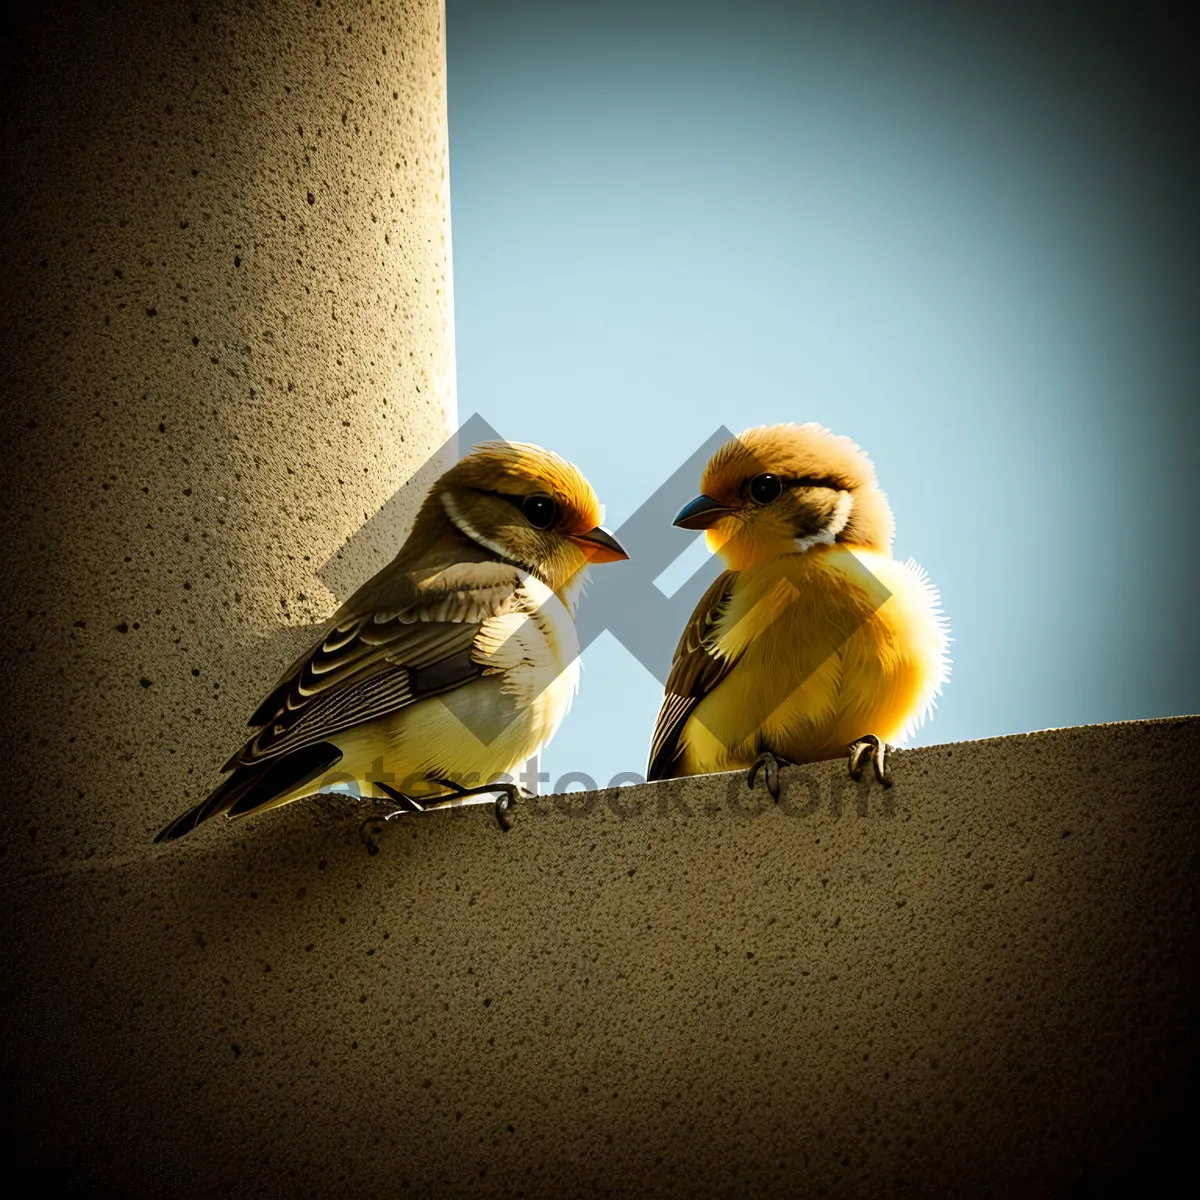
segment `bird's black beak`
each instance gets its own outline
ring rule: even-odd
[[[570,535],[571,540],[577,544],[587,557],[590,563],[599,563],[620,561],[628,559],[628,554],[612,534],[602,527],[598,526],[584,533]]]
[[[693,530],[704,530],[709,528],[723,516],[731,512],[731,508],[721,504],[707,495],[701,495],[688,503],[678,513],[673,523],[676,527]]]

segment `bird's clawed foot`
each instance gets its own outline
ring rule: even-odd
[[[408,813],[426,811],[420,803],[403,793],[383,782],[375,781],[376,786],[385,793],[394,805],[393,810],[385,814],[369,817],[361,823],[359,830],[360,839],[366,847],[370,855],[375,856],[380,852],[376,838],[382,833],[386,823],[396,817]]]
[[[503,832],[508,832],[511,828],[509,816],[522,794],[521,788],[514,783],[494,782],[470,788],[465,788],[447,779],[438,779],[441,783],[453,792],[457,800],[468,796],[498,793],[494,805],[494,812],[498,825]]]
[[[503,832],[508,832],[512,826],[508,816],[515,806],[520,795],[520,789],[514,784],[505,786],[501,794],[497,796],[494,806],[494,812],[498,825]]]
[[[419,813],[425,811],[425,807],[413,798],[383,782],[375,781],[375,785],[389,797],[395,806],[392,812],[386,814],[380,819],[384,821],[390,820],[398,816],[414,812]]]
[[[864,762],[869,755],[875,777],[884,789],[890,788],[893,782],[886,769],[886,752],[895,747],[890,747],[874,734],[864,734],[849,746],[849,774],[856,782],[861,780]]]
[[[424,813],[450,807],[466,797],[497,793],[493,811],[501,830],[507,832],[511,827],[509,815],[523,794],[522,789],[514,783],[495,782],[472,787],[464,787],[450,779],[439,778],[435,781],[452,793],[451,797],[421,803],[385,783],[375,781],[377,786],[388,795],[395,805],[394,811],[374,820],[384,821],[409,813]],[[365,822],[364,831],[370,822]]]
[[[779,770],[781,765],[788,765],[788,761],[778,757],[769,751],[763,751],[748,770],[747,781],[747,787],[753,790],[757,776],[761,768],[764,774],[768,790],[776,803],[779,799]]]

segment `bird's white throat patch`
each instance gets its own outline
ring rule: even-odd
[[[818,545],[832,545],[848,524],[853,506],[853,498],[849,492],[841,492],[830,520],[824,528],[811,535],[794,538],[796,552],[804,552]]]

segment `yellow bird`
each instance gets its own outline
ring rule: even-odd
[[[601,507],[589,482],[573,464],[533,444],[485,442],[438,479],[418,512],[411,534],[395,559],[353,595],[334,616],[330,633],[290,668],[248,722],[261,728],[224,766],[228,777],[208,798],[161,830],[156,841],[179,838],[216,813],[235,818],[277,807],[352,778],[363,795],[392,799],[402,810],[422,810],[431,801],[495,792],[500,825],[519,792],[512,782],[497,783],[545,745],[562,722],[577,687],[579,667],[574,612],[588,564],[626,559],[620,544],[601,525]]]
[[[887,743],[901,740],[924,722],[949,674],[948,631],[937,591],[917,563],[892,560],[893,517],[870,460],[855,443],[813,423],[752,428],[719,448],[707,465],[701,482],[702,495],[682,509],[674,523],[684,529],[704,529],[709,546],[729,566],[701,599],[678,645],[651,747],[649,780],[749,768],[749,785],[764,768],[769,789],[777,798],[779,762],[807,763],[849,754],[850,775],[858,779],[868,754],[880,784],[891,786],[884,759]]]

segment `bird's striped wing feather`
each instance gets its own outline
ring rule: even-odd
[[[713,647],[713,638],[718,621],[731,594],[737,577],[737,572],[726,571],[711,585],[699,602],[680,640],[666,684],[664,700],[655,728],[647,774],[649,780],[671,778],[679,752],[679,737],[689,717],[701,700],[723,680],[736,661],[716,654]]]
[[[327,739],[339,732],[460,685],[485,673],[486,667],[473,660],[474,643],[484,622],[511,610],[524,577],[515,567],[500,562],[457,563],[418,577],[404,571],[381,573],[344,606],[317,647],[297,660],[255,712],[249,724],[263,726],[225,765],[226,779],[205,799],[157,834],[158,843],[180,837],[216,814],[241,815],[271,806],[278,795],[318,777],[341,760],[341,750]]]
[[[319,741],[352,726],[396,710],[426,696],[443,692],[482,674],[485,668],[472,660],[472,647],[484,621],[509,611],[522,578],[517,568],[501,563],[472,563],[443,571],[423,583],[402,579],[384,607],[366,612],[339,614],[338,622],[316,648],[296,662],[252,716],[250,724],[263,726],[225,765],[225,770],[254,765]]]

